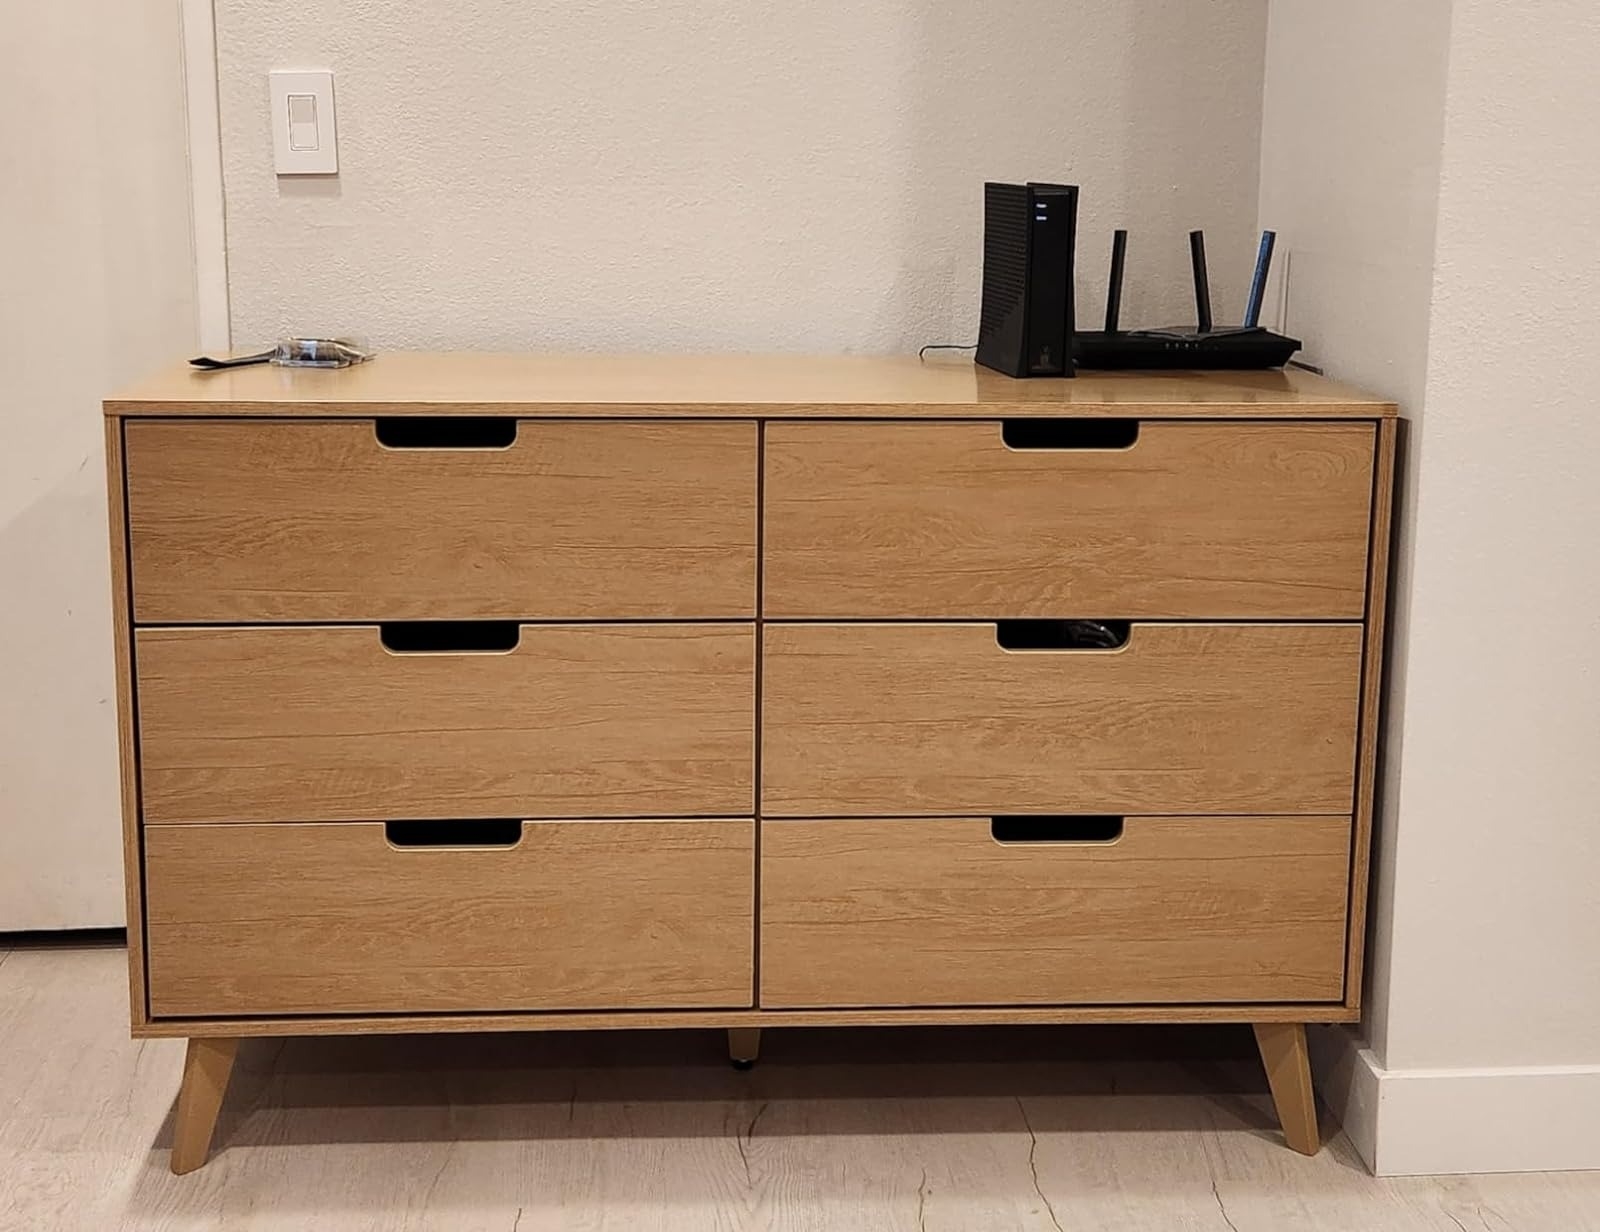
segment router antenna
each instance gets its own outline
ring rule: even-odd
[[[1124,229],[1114,230],[1107,294],[1104,330],[1108,333],[1119,333],[1120,306],[1128,231]]]
[[[1189,234],[1195,294],[1198,332],[1203,334],[1212,332],[1213,324],[1206,261],[1203,230],[1193,230]]]
[[[1249,328],[1258,328],[1266,285],[1275,243],[1275,231],[1265,229],[1262,233],[1243,324]]]

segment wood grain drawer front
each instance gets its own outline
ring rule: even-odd
[[[126,424],[126,468],[135,620],[150,623],[371,621],[406,619],[749,618],[755,605],[757,430],[754,423],[500,422],[516,431],[512,444],[490,448],[400,448],[380,444],[373,421],[152,421]]]
[[[768,624],[764,635],[762,812],[770,816],[833,816],[1026,812],[1150,814],[1343,813],[1351,810],[1362,639],[1361,625],[1135,624],[1122,649],[1101,651],[1008,651],[998,647],[995,624]]]
[[[989,818],[764,821],[761,848],[761,1005],[774,1008],[810,1007],[1329,1001],[1342,997],[1350,832],[1348,816],[1214,818],[1129,817],[1115,842],[996,842]]]
[[[510,847],[396,847],[381,824],[149,826],[145,835],[150,1002],[157,1016],[738,1007],[752,1004],[753,822],[747,820],[525,821]]]
[[[751,625],[521,625],[515,650],[505,653],[392,653],[374,626],[138,630],[136,636],[143,815],[145,822],[387,820],[392,818],[713,815],[748,815],[753,811],[754,635]]]
[[[771,424],[765,442],[764,613],[771,618],[979,618],[1036,617],[1360,619],[1364,612],[1375,433],[1371,424],[1153,422],[1138,423],[1136,441],[1126,448],[1011,448],[999,422]]]

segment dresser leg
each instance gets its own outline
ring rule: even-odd
[[[1265,1023],[1254,1025],[1254,1033],[1267,1075],[1273,1100],[1288,1146],[1301,1154],[1315,1155],[1321,1145],[1309,1064],[1309,1057],[1304,1024],[1297,1023]]]
[[[182,1174],[195,1170],[206,1162],[217,1117],[229,1080],[239,1042],[238,1038],[190,1038],[188,1042],[181,1088],[179,1093],[170,1166],[173,1173]]]
[[[727,1031],[729,1058],[735,1069],[748,1070],[753,1066],[759,1054],[761,1028],[731,1028]]]

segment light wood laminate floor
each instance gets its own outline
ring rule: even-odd
[[[183,1044],[126,1038],[124,953],[109,947],[0,949],[0,1229],[176,1229],[494,1232],[669,1230],[1044,1232],[1284,1232],[1285,1228],[1344,1232],[1600,1232],[1600,1173],[1373,1180],[1340,1135],[1313,1159],[1281,1147],[1247,1028],[771,1031],[756,1070],[742,1075],[727,1067],[720,1032],[696,1032],[249,1041],[243,1046],[209,1166],[183,1178],[166,1167]]]

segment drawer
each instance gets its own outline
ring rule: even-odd
[[[1360,620],[1364,612],[1375,433],[1371,424],[1042,420],[1008,431],[1001,422],[771,424],[765,440],[764,614],[776,618],[978,618],[1086,616],[1152,619],[1311,618]]]
[[[750,618],[755,603],[757,431],[753,423],[660,423],[429,419],[369,421],[138,420],[124,427],[134,620],[149,623],[376,621],[406,619]]]
[[[767,1008],[1220,1002],[1338,1001],[1342,996],[1350,843],[1348,816],[1260,817],[1138,817],[1098,819],[1021,818],[994,824],[989,817],[762,822],[760,1003]]]
[[[177,629],[141,629],[135,635],[143,819],[148,823],[223,821],[318,821],[448,817],[750,815],[753,806],[754,634],[751,625],[404,625],[380,626]],[[510,650],[449,652],[448,647],[508,645]]]
[[[166,1016],[744,1007],[752,1001],[754,834],[751,820],[517,821],[500,822],[151,826],[145,832],[148,979],[152,1014]]]
[[[766,625],[763,669],[762,810],[766,815],[829,816],[1029,812],[1148,814],[1347,813],[1352,807],[1362,630],[1359,625],[1133,624],[1123,647],[1113,650],[1004,650],[996,624],[824,624]]]

